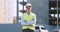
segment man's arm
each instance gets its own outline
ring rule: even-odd
[[[29,21],[31,25],[32,24],[36,24],[36,16],[35,14],[33,19]]]
[[[35,14],[33,19],[29,21],[29,23],[32,27],[32,25],[36,25],[36,16]]]
[[[34,19],[32,20],[32,24],[36,24],[36,15],[34,15]]]
[[[27,25],[26,20],[25,22],[22,14],[21,19],[21,25]]]

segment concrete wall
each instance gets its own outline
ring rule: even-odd
[[[0,0],[0,24],[2,24],[13,23],[13,17],[16,17],[16,11],[17,13],[16,9],[17,11],[17,5],[16,7],[17,3],[17,0]]]
[[[4,8],[4,0],[0,0],[0,23],[3,23],[4,21],[5,16],[4,13],[5,15],[4,11],[5,13]]]
[[[13,17],[16,17],[17,7],[16,9],[17,5],[16,7],[17,3],[17,0],[5,0],[5,22],[8,23],[13,23]]]
[[[19,24],[0,24],[0,32],[21,32],[21,25]]]

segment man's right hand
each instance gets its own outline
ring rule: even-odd
[[[35,25],[34,24],[30,24],[31,27],[35,27]]]

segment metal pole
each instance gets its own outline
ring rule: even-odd
[[[24,11],[24,3],[23,5],[23,13]],[[23,0],[23,4],[24,2],[24,0]]]
[[[57,1],[57,31],[58,29],[58,0]]]
[[[18,22],[18,0],[17,1],[17,24]]]

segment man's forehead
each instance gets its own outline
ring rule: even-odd
[[[28,7],[32,7],[30,6],[25,6]]]

